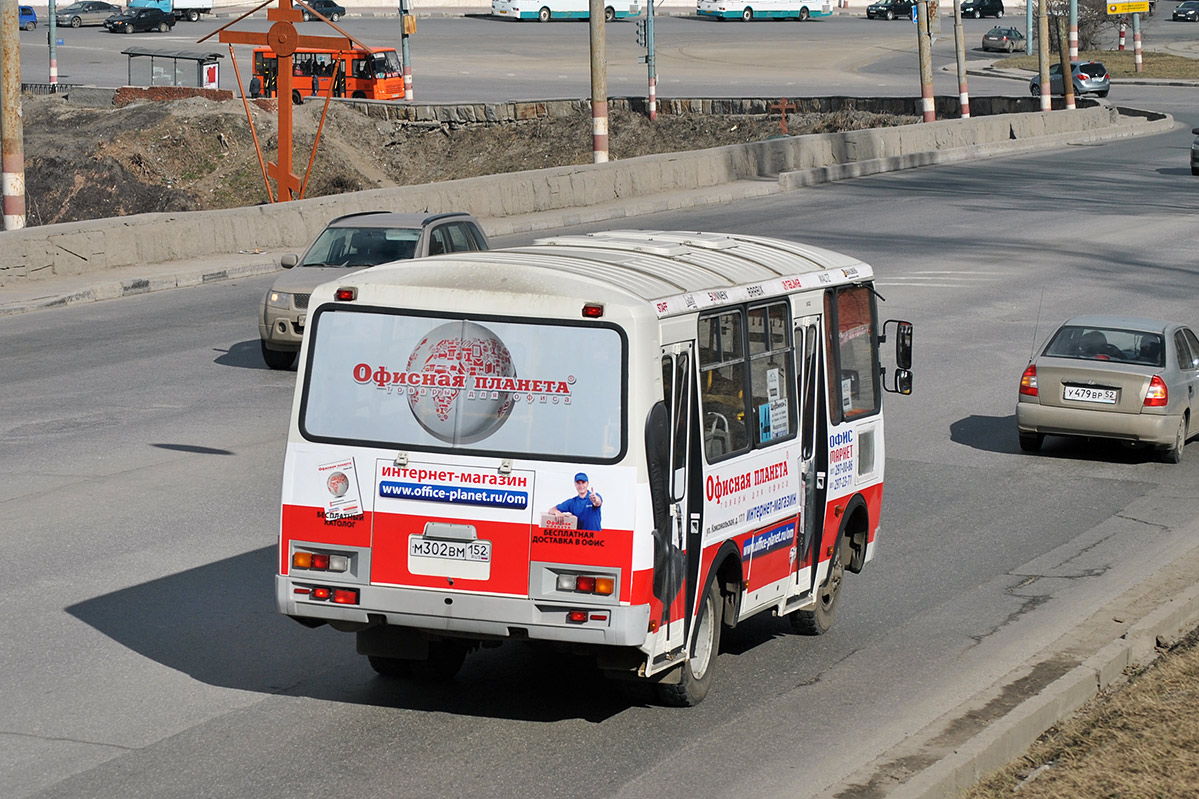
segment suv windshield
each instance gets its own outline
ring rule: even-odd
[[[299,266],[312,266],[365,267],[397,260],[411,259],[415,256],[416,246],[421,234],[420,229],[338,227],[325,229],[305,254]]]

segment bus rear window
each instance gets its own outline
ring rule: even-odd
[[[500,321],[337,308],[320,310],[314,319],[300,417],[301,432],[307,439],[398,448],[449,449],[577,461],[617,460],[624,453],[625,337],[612,326]]]

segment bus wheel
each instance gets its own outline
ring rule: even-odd
[[[384,677],[393,678],[403,678],[411,676],[410,660],[370,655],[368,659],[370,665],[375,672]]]
[[[753,19],[753,12],[751,8],[747,7],[743,11],[741,17],[743,21],[748,22]]]
[[[799,15],[799,19],[801,22],[808,21],[810,14],[809,10],[806,6],[800,9]]]
[[[605,8],[604,16],[605,22],[612,22],[615,18],[616,14],[614,8],[610,7]]]
[[[548,22],[551,18],[551,13],[548,7],[542,7],[538,13],[538,20],[541,22]]]
[[[712,683],[715,659],[718,653],[721,634],[721,618],[722,596],[717,584],[713,580],[700,611],[690,658],[680,666],[682,678],[678,684],[658,684],[659,700],[665,705],[679,707],[695,706],[704,699]]]
[[[806,635],[822,635],[830,629],[834,620],[840,592],[844,577],[844,564],[840,543],[836,548],[833,560],[830,566],[827,582],[819,588],[816,605],[813,610],[800,610],[791,614],[790,619],[794,632]]]
[[[352,99],[366,99],[366,95],[364,91],[359,90],[352,92]]]
[[[302,95],[298,89],[292,89],[292,101],[293,105],[302,105],[303,103]]]
[[[453,640],[438,640],[428,642],[428,659],[409,661],[409,668],[413,677],[428,681],[442,681],[451,679],[458,673],[464,663],[469,647],[465,642]]]

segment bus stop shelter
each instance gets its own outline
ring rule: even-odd
[[[132,47],[122,51],[128,58],[128,86],[179,86],[214,89],[219,88],[219,59],[224,57],[221,53],[192,50],[170,50],[141,47]]]

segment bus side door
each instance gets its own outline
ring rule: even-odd
[[[822,510],[825,506],[827,470],[827,450],[822,444],[827,426],[822,408],[825,395],[823,387],[821,316],[813,315],[796,319],[794,328],[797,386],[796,396],[800,399],[800,444],[799,467],[802,489],[800,539],[797,543],[796,574],[797,580],[806,563],[812,565],[814,574],[813,544],[820,535]],[[812,588],[810,579],[807,584],[800,586],[801,593],[808,593]]]
[[[685,342],[664,347],[662,351],[663,386],[668,429],[666,437],[665,499],[667,507],[666,529],[657,531],[655,550],[654,594],[663,602],[663,616],[660,621],[667,629],[666,649],[670,651],[685,646],[692,618],[687,609],[695,588],[687,582],[695,577],[690,561],[699,557],[699,504],[690,500],[700,495],[691,485],[700,478],[696,472],[698,465],[693,426],[696,406],[693,343]],[[681,618],[684,624],[671,626],[669,622]]]

